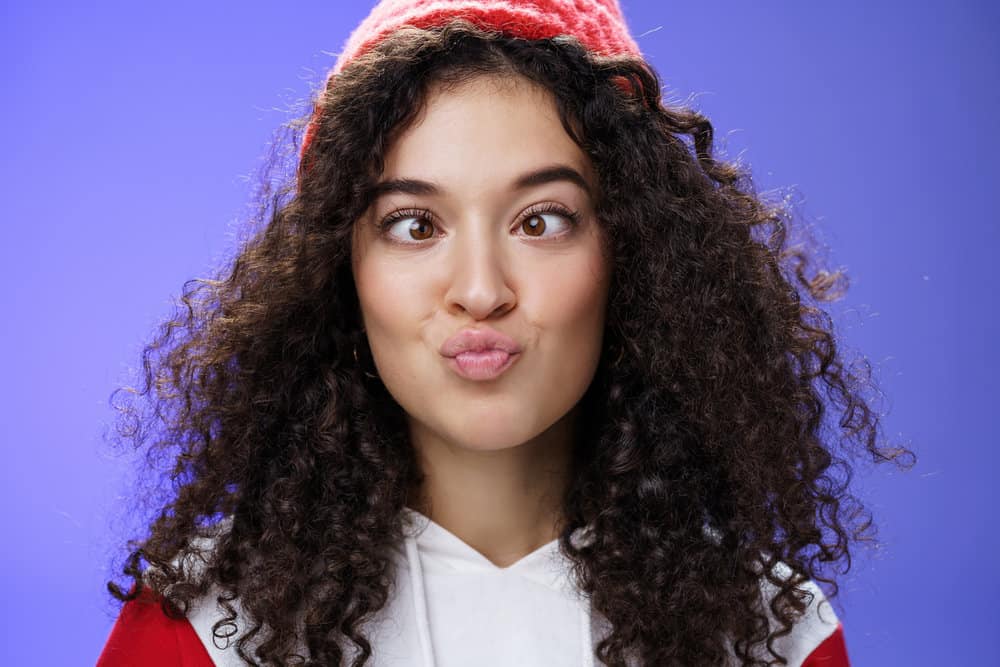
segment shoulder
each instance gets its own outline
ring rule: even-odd
[[[97,663],[97,667],[122,667],[140,664],[149,667],[211,667],[215,664],[189,621],[185,618],[172,618],[164,612],[158,597],[146,588],[140,596],[125,603],[121,610]]]
[[[215,602],[215,595],[204,596],[192,603],[185,617],[175,618],[164,613],[161,598],[150,585],[156,569],[152,567],[144,573],[143,579],[146,584],[138,597],[125,603],[120,612],[97,663],[97,667],[121,667],[136,665],[155,667],[213,667],[220,664],[213,656],[213,626],[215,620],[205,611],[214,607],[208,601]],[[189,580],[198,578],[211,560],[217,540],[232,524],[228,517],[191,541],[188,548],[172,562]]]
[[[806,579],[795,584],[795,588],[802,592],[807,606],[803,614],[793,625],[789,634],[775,639],[773,643],[775,650],[786,658],[789,667],[848,667],[848,663],[843,627],[831,604],[819,586],[812,580]],[[769,605],[780,588],[762,575],[761,587],[765,609],[773,628],[780,627]],[[778,563],[772,570],[779,580],[786,581],[793,576],[793,570],[783,563]]]
[[[235,649],[236,639],[249,627],[236,600],[230,602],[236,613],[236,619],[229,620],[228,613],[218,602],[218,590],[214,588],[207,594],[194,600],[189,607],[186,617],[174,618],[164,612],[160,597],[149,589],[123,606],[97,663],[97,667],[133,667],[138,664],[147,667],[241,667],[245,665]]]

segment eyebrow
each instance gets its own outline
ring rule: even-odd
[[[573,183],[585,191],[588,195],[593,196],[592,190],[584,177],[575,169],[566,165],[554,165],[535,170],[519,176],[513,183],[514,190],[522,190],[549,183],[562,181]],[[405,178],[406,179],[393,179],[382,181],[373,186],[371,192],[371,200],[374,201],[385,195],[395,193],[429,196],[440,195],[443,189],[431,182],[422,180]]]

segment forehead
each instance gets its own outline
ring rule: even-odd
[[[593,174],[590,160],[564,129],[552,92],[522,77],[511,75],[483,75],[463,82],[431,85],[422,108],[412,124],[401,132],[390,145],[385,157],[385,177],[428,176],[442,182],[466,180],[475,175],[503,180],[545,164],[564,163],[573,166],[590,178]]]

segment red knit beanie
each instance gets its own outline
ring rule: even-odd
[[[435,27],[457,18],[465,19],[483,29],[494,30],[510,36],[532,39],[541,39],[564,35],[574,36],[587,48],[601,55],[640,55],[639,49],[629,32],[617,0],[382,0],[352,33],[327,78],[327,82],[354,59],[374,46],[385,37],[405,25],[421,28]],[[305,134],[300,155],[304,155],[316,131],[322,110],[317,104]]]

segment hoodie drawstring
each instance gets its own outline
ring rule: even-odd
[[[423,667],[435,667],[435,662],[430,634],[426,596],[424,588],[422,569],[415,539],[411,537],[406,537],[406,549],[409,568],[409,572],[415,608],[415,614],[422,658]]]
[[[583,644],[581,648],[583,659],[582,663],[583,667],[593,667],[594,663],[594,652],[592,636],[591,617],[591,606],[589,601],[584,601],[580,610],[581,622],[583,626],[582,630]]]

